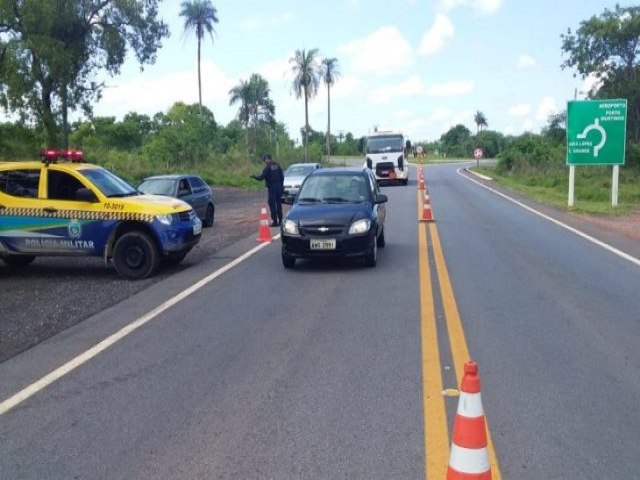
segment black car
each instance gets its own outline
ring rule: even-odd
[[[375,267],[377,260],[377,248],[385,246],[385,221],[387,196],[381,193],[375,178],[370,169],[338,168],[323,168],[311,172],[304,181],[297,196],[286,196],[285,203],[292,205],[281,226],[282,261],[285,268],[293,268],[297,258],[362,257],[366,266]]]
[[[141,193],[168,196],[178,198],[190,204],[202,222],[203,227],[213,227],[215,211],[215,199],[213,191],[202,178],[196,175],[187,175],[171,174],[169,175],[161,175],[145,178],[137,188]]]

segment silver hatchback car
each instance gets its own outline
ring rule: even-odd
[[[307,175],[313,171],[323,167],[318,163],[293,163],[287,168],[284,173],[283,194],[283,198],[289,196],[296,196],[298,193],[301,185]]]

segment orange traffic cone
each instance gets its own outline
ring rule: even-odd
[[[487,446],[488,445],[485,421],[480,390],[480,382],[478,374],[478,365],[470,359],[465,364],[457,412],[455,416],[449,464],[447,474],[447,480],[492,480],[491,471]]]
[[[419,221],[426,222],[430,222],[434,221],[434,220],[431,208],[428,192],[425,191],[425,193],[423,203],[423,210],[422,217]]]
[[[425,189],[424,176],[422,168],[420,168],[419,171],[418,180],[419,178],[418,185],[418,189],[423,190]]]
[[[261,205],[260,221],[259,230],[257,238],[257,242],[271,242],[272,238],[270,229],[268,221],[267,209],[265,204]]]

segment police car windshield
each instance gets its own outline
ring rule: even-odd
[[[82,174],[87,178],[107,197],[122,197],[138,195],[138,191],[124,180],[111,172],[103,168],[92,168],[83,170],[82,169]]]

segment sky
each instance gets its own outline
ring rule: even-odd
[[[628,7],[632,2],[595,0],[344,0],[305,1],[301,0],[212,0],[219,19],[213,38],[206,36],[202,45],[202,101],[213,113],[217,122],[225,125],[236,117],[239,105],[229,106],[229,90],[256,72],[268,80],[276,110],[276,120],[285,124],[292,138],[297,138],[304,123],[304,100],[296,98],[291,86],[293,77],[290,61],[296,50],[318,48],[321,57],[337,58],[340,76],[331,90],[331,132],[335,134],[351,132],[357,139],[376,128],[398,130],[414,141],[434,141],[456,124],[463,124],[475,133],[474,115],[478,110],[485,115],[489,129],[512,135],[538,131],[547,124],[548,115],[565,110],[568,99],[583,98],[592,82],[560,67],[566,58],[561,49],[561,34],[578,29],[580,22],[614,8],[616,3]],[[184,34],[179,0],[160,1],[160,15],[169,26],[171,36],[164,40],[154,65],[146,65],[142,73],[134,58],[127,60],[119,76],[105,79],[107,86],[93,114],[121,118],[130,111],[151,115],[168,110],[174,102],[197,103],[197,43],[194,34]],[[309,123],[314,130],[327,131],[327,93],[323,84],[309,105]]]

